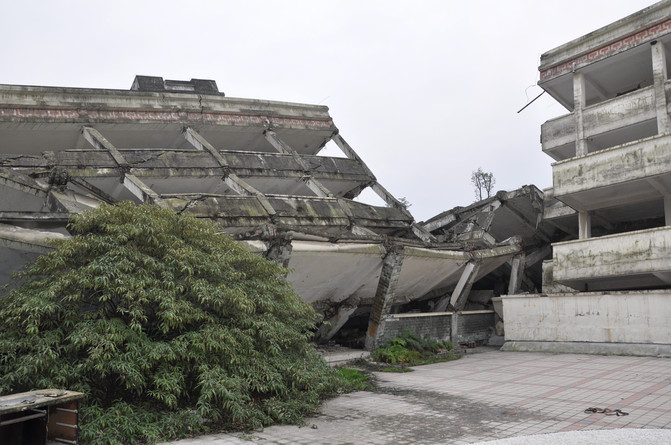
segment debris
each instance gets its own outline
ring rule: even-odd
[[[628,412],[624,412],[619,409],[611,410],[613,409],[607,408],[599,408],[592,407],[585,409],[584,413],[602,413],[608,416],[616,415],[617,416],[625,416],[630,414]]]

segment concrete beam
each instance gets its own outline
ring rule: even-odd
[[[383,334],[384,328],[384,318],[389,314],[394,301],[395,291],[402,268],[404,257],[404,249],[400,247],[390,249],[384,259],[382,269],[369,319],[369,323],[365,340],[365,350],[372,350],[378,347],[378,343]]]
[[[138,178],[135,175],[129,174],[124,175],[123,185],[135,196],[141,201],[156,204],[160,201],[160,196]]]
[[[96,149],[108,151],[114,159],[118,166],[123,167],[127,167],[127,162],[123,156],[114,145],[109,142],[99,131],[91,127],[83,126],[81,132],[84,138]]]
[[[101,200],[109,204],[116,202],[116,199],[99,188],[82,178],[74,177],[71,176],[69,179],[70,182],[76,185],[85,189],[93,194]]]
[[[75,214],[90,210],[96,207],[100,202],[96,200],[70,191],[60,191],[57,189],[52,189],[49,194],[47,200],[49,206],[52,211],[58,211],[70,214]]]
[[[536,231],[536,235],[544,241],[547,242],[551,242],[550,237],[543,232],[542,229],[538,229],[538,220],[534,221],[530,220],[510,205],[506,205],[504,204],[505,208],[517,219],[521,222],[526,225],[530,228]]]
[[[2,168],[0,171],[0,184],[19,191],[42,198],[46,198],[47,194],[47,190],[31,177],[12,170],[7,168]]]
[[[233,173],[229,171],[227,163],[223,156],[219,153],[213,145],[208,142],[205,138],[192,128],[187,127],[183,133],[186,140],[194,146],[198,151],[207,151],[217,162],[224,171],[224,182],[237,193],[244,196],[255,196],[270,215],[275,215],[275,210],[269,202],[266,196]]]
[[[427,243],[437,242],[437,239],[431,233],[421,226],[415,223],[411,225],[412,232],[420,239],[424,242]]]
[[[444,228],[450,225],[458,219],[453,213],[449,213],[433,221],[427,222],[423,226],[427,231],[432,232],[436,230]]]
[[[53,248],[51,241],[58,239],[64,239],[69,238],[69,236],[53,232],[46,232],[5,224],[0,224],[0,246],[28,252],[43,254],[52,250]]]
[[[546,258],[551,257],[552,252],[552,248],[550,244],[546,244],[530,253],[529,255],[525,254],[524,265],[525,268],[528,268],[532,266],[541,261],[544,261]]]
[[[314,192],[318,197],[333,197],[333,194],[324,186],[317,179],[313,178],[311,173],[312,169],[310,165],[293,149],[287,144],[279,138],[275,132],[271,130],[264,131],[265,139],[277,150],[281,153],[293,155],[294,159],[304,170],[306,174],[304,178],[304,182],[308,188]]]
[[[371,170],[368,167],[339,133],[333,135],[332,139],[345,155],[350,159],[356,160],[358,162],[371,178],[371,184],[370,186],[373,191],[390,206],[402,210],[408,217],[413,218],[407,210],[405,206],[399,201],[380,184],[377,181]]]

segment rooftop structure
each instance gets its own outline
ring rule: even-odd
[[[324,106],[224,97],[213,80],[171,81],[159,77],[137,76],[130,90],[118,90],[0,85],[0,266],[0,284],[8,282],[11,273],[27,261],[48,250],[50,238],[67,237],[66,222],[71,215],[121,200],[150,203],[214,221],[249,249],[291,268],[288,278],[305,301],[310,303],[331,322],[320,330],[323,339],[331,338],[356,311],[369,317],[367,344],[371,348],[383,332],[385,316],[396,306],[441,292],[459,295],[460,305],[472,284],[522,253],[520,238],[488,238],[485,244],[473,244],[472,240],[447,238],[415,222],[405,206],[387,191],[342,136]],[[387,206],[373,206],[354,200],[367,187],[379,195]],[[325,144],[336,144],[344,157],[318,156]]]
[[[671,131],[668,97],[671,86],[668,75],[671,64],[671,1],[663,1],[541,55],[539,85],[570,112],[545,123],[541,127],[542,150],[552,158],[553,186],[545,195],[544,221],[572,234],[574,238],[552,244],[552,260],[544,264],[543,294],[502,297],[507,346],[521,349],[576,350],[585,342],[592,343],[594,352],[624,351],[655,354],[671,352],[671,331],[667,328],[671,313],[671,183]]]

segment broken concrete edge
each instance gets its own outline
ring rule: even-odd
[[[661,357],[671,357],[671,345],[667,344],[633,343],[609,343],[587,342],[540,341],[515,341],[511,340],[504,343],[500,350],[512,352],[538,352],[560,354],[580,354],[603,355],[640,356]]]
[[[417,224],[436,237],[437,242],[457,242],[470,243],[483,246],[495,244],[498,240],[490,233],[491,225],[495,224],[496,214],[504,210],[534,234],[533,238],[526,241],[531,244],[544,243],[550,242],[550,234],[546,233],[540,222],[540,216],[543,212],[544,204],[544,192],[533,185],[525,185],[515,190],[509,191],[499,191],[493,196],[474,203],[466,207],[456,207],[451,210],[444,212],[424,222]]]
[[[542,201],[544,198],[544,192],[532,184],[528,185],[524,185],[515,190],[509,191],[501,190],[492,196],[473,203],[467,206],[457,206],[449,210],[443,212],[425,221],[418,223],[426,227],[432,222],[441,220],[451,214],[456,215],[460,215],[463,219],[481,210],[496,201],[500,201],[504,202],[511,199],[527,195],[531,197],[536,197]]]
[[[55,232],[50,232],[28,229],[12,225],[0,223],[0,245],[18,250],[39,253],[46,253],[54,248],[54,241],[68,238],[70,236]]]
[[[34,86],[0,84],[0,91],[3,96],[3,107],[15,107],[35,109],[35,103],[25,100],[26,95],[36,95],[43,99],[39,105],[45,109],[56,107],[71,110],[86,110],[88,103],[93,102],[101,105],[101,109],[118,109],[121,104],[130,111],[143,111],[147,109],[155,111],[164,111],[176,114],[182,112],[206,110],[212,112],[234,112],[242,115],[261,114],[275,125],[281,125],[283,118],[309,119],[319,126],[336,130],[326,106],[279,101],[226,97],[222,94],[214,95],[172,91],[158,92],[112,89]],[[86,103],[82,102],[78,97],[85,97]],[[125,99],[130,97],[137,100],[133,102]]]

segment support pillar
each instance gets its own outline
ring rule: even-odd
[[[458,327],[459,315],[457,311],[453,311],[451,315],[451,321],[450,326],[451,330],[450,335],[450,340],[453,344],[454,345],[458,345],[459,341],[459,331]]]
[[[520,255],[517,255],[513,258],[509,283],[508,291],[508,295],[514,295],[519,292],[521,283],[523,279],[525,268],[525,254],[521,253]]]
[[[657,120],[658,134],[667,134],[671,132],[671,127],[667,107],[667,101],[665,88],[664,84],[667,79],[667,70],[665,49],[663,43],[658,41],[651,42],[654,89],[655,103]]]
[[[578,211],[579,229],[579,239],[584,239],[591,238],[591,214],[586,211]]]
[[[433,312],[444,312],[448,309],[448,305],[450,305],[454,311],[458,311],[463,310],[467,301],[471,288],[474,282],[480,267],[480,263],[474,260],[467,263],[456,286],[451,295],[442,297],[433,308]]]
[[[481,265],[480,262],[474,261],[470,261],[466,266],[458,283],[450,298],[450,303],[454,311],[459,311],[463,310],[466,304],[470,291],[479,271]]]
[[[583,114],[583,110],[585,106],[586,99],[585,92],[585,81],[584,74],[579,71],[573,73],[574,108],[575,123],[576,131],[576,156],[582,156],[587,154],[588,152],[587,142],[584,136]]]
[[[379,281],[370,315],[368,328],[365,340],[365,350],[372,350],[376,348],[384,330],[384,318],[389,314],[394,301],[395,291],[401,271],[404,257],[404,251],[402,247],[397,247],[389,250],[384,259]]]

